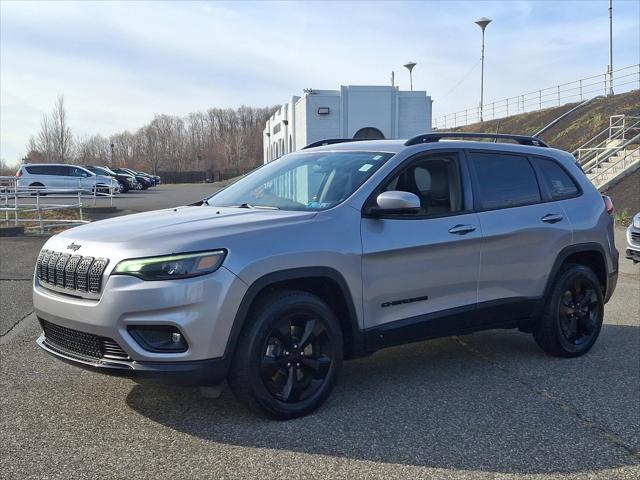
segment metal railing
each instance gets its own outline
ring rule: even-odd
[[[582,101],[598,95],[607,95],[609,91],[607,72],[578,80],[538,90],[491,102],[483,103],[483,121],[493,120],[531,111],[535,111],[570,103]],[[432,129],[438,129],[453,128],[470,124],[480,122],[480,107],[476,106],[434,118],[432,122]],[[640,63],[619,69],[613,72],[613,88],[616,93],[622,93],[640,88]]]
[[[595,162],[587,172],[591,181],[596,187],[600,189],[617,176],[616,172],[622,172],[633,165],[640,164],[639,148],[631,149],[627,148],[628,145],[640,143],[640,134],[626,141],[623,146],[618,147],[615,152],[606,159],[607,166],[601,171],[597,171],[606,160],[595,159]],[[616,154],[621,152],[624,154],[620,156]],[[611,161],[614,157],[617,160]]]
[[[582,167],[587,171],[591,163],[596,160],[603,160],[614,153],[621,144],[625,144],[627,139],[640,133],[640,116],[618,115],[614,115],[610,117],[609,126],[573,151],[572,153]]]
[[[91,199],[94,207],[99,199],[109,199],[109,205],[113,206],[113,197],[115,192],[113,187],[106,187],[105,192],[95,188],[88,190],[84,188],[58,188],[26,187],[18,185],[19,178],[14,176],[0,176],[0,214],[4,211],[4,221],[6,225],[12,224],[16,226],[22,223],[35,223],[42,233],[49,228],[78,225],[88,223],[83,214],[83,199]],[[45,218],[44,211],[78,210],[78,218]],[[61,203],[56,202],[65,199],[73,199],[73,202]]]

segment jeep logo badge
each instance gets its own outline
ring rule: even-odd
[[[76,244],[72,242],[72,243],[67,246],[67,249],[72,250],[75,252],[76,251],[80,248],[81,248],[81,245],[77,244]]]

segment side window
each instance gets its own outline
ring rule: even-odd
[[[573,196],[579,193],[578,187],[570,176],[559,164],[552,160],[540,158],[534,158],[534,161],[540,172],[552,198],[556,200]]]
[[[30,174],[35,175],[56,175],[55,168],[54,166],[46,165],[39,165],[35,166],[29,166],[25,167],[26,171]]]
[[[68,167],[70,171],[71,172],[66,175],[68,175],[76,177],[83,177],[88,176],[88,172],[86,170],[75,167]]]
[[[478,182],[478,191],[482,208],[486,209],[511,207],[540,202],[541,197],[539,188],[534,170],[527,158],[523,156],[498,153],[471,152],[471,160]]]
[[[419,197],[421,204],[421,210],[413,214],[404,214],[401,216],[439,216],[462,211],[462,199],[458,160],[456,154],[447,153],[445,154],[433,154],[413,162],[390,180],[386,184],[381,191],[404,191],[413,193]]]

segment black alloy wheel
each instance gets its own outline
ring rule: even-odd
[[[269,393],[279,400],[286,403],[294,403],[305,399],[316,393],[326,379],[332,362],[333,350],[327,330],[322,322],[316,319],[312,313],[301,311],[292,313],[280,319],[272,329],[265,342],[260,367],[260,375]]]
[[[252,306],[237,344],[228,379],[231,389],[240,400],[254,410],[279,419],[288,419],[306,415],[316,410],[326,399],[335,385],[342,364],[343,348],[343,337],[340,323],[330,307],[320,298],[308,292],[289,290],[283,290],[264,295]]]
[[[589,351],[596,341],[602,328],[604,312],[604,295],[603,290],[597,277],[591,269],[584,265],[568,264],[559,273],[548,295],[543,315],[534,327],[533,332],[537,344],[546,352],[552,355],[562,357],[574,357],[579,356]]]

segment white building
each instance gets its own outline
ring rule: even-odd
[[[307,90],[302,97],[294,96],[286,103],[267,121],[263,132],[264,164],[287,153],[298,150],[311,143],[330,138],[391,139],[406,138],[431,131],[431,121],[432,117],[431,98],[423,91],[400,91],[398,87],[390,86],[341,86],[339,90]]]

